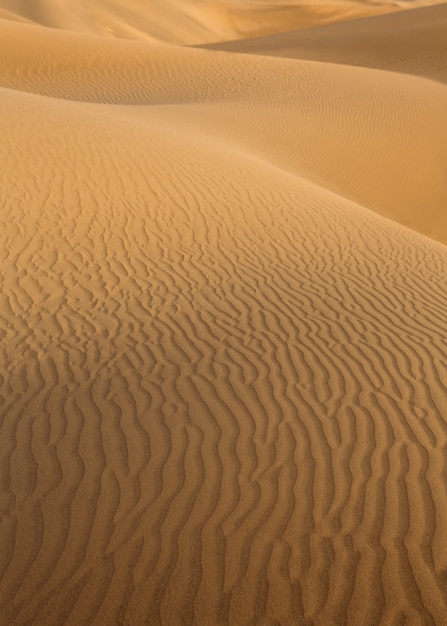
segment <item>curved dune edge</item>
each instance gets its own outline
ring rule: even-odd
[[[447,2],[435,5],[347,22],[319,26],[298,31],[292,31],[266,36],[202,46],[210,49],[277,57],[305,59],[339,64],[359,66],[417,75],[447,83],[447,51],[445,43],[447,35]]]
[[[4,22],[0,24],[0,93],[2,132],[0,147],[0,248],[3,283],[0,295],[0,469],[1,482],[0,625],[231,624],[442,624],[447,610],[447,571],[445,451],[447,446],[446,247],[370,210],[399,212],[428,230],[431,219],[441,240],[447,106],[446,86],[421,78],[315,62],[265,58],[120,41]]]
[[[114,38],[139,39],[184,45],[205,43],[251,37],[290,30],[391,12],[438,3],[442,0],[375,0],[371,1],[345,0],[290,0],[280,3],[270,0],[189,0],[183,3],[176,0],[128,0],[124,3],[111,0],[27,0],[0,0],[0,14],[15,15],[18,20],[24,19],[41,25],[63,30],[101,35]]]
[[[115,40],[60,32],[39,27],[0,22],[0,82],[3,86],[58,98],[89,102],[128,105],[127,112],[139,119],[146,117],[170,126],[176,134],[191,128],[191,135],[205,134],[218,145],[224,142],[302,177],[443,243],[447,243],[447,215],[444,208],[447,186],[444,164],[447,160],[447,88],[418,78],[364,68],[355,68],[297,60],[269,58]],[[119,112],[109,107],[110,116]]]

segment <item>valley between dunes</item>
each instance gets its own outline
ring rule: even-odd
[[[447,30],[447,3],[366,1],[315,2],[218,1],[74,2],[0,0],[0,247],[2,286],[0,294],[0,626],[225,625],[445,625],[447,612]]]

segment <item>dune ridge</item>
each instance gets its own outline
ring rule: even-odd
[[[361,69],[309,61],[269,58],[260,59],[250,55],[218,53],[172,46],[123,41],[60,32],[39,27],[3,22],[0,26],[0,77],[4,87],[70,100],[133,106],[126,112],[141,116],[148,113],[162,124],[167,122],[180,133],[190,126],[196,136],[206,130],[222,143],[235,142],[237,149],[256,155],[431,237],[447,244],[447,216],[444,209],[447,186],[444,163],[447,159],[447,99],[445,87],[419,78],[365,68]],[[231,82],[220,80],[223,75],[231,75]],[[149,105],[157,105],[156,109],[143,109]],[[24,42],[34,42],[31,49]]]
[[[0,625],[223,624],[442,624],[447,610],[446,473],[447,423],[446,294],[447,254],[444,216],[447,86],[425,78],[300,59],[271,58],[66,32],[0,20],[0,159],[2,284],[0,314],[1,436]]]
[[[62,3],[56,0],[0,0],[0,13],[14,19],[25,20],[41,25],[73,32],[94,34],[115,38],[136,39],[182,45],[207,43],[276,33],[297,28],[304,28],[320,24],[341,21],[413,8],[443,2],[444,0],[333,0],[329,3],[325,0],[288,0],[279,4],[268,0],[189,0],[185,3],[181,0],[128,0],[124,3],[114,0],[66,0]]]
[[[420,75],[447,84],[447,53],[445,45],[445,35],[447,27],[447,3],[443,2],[432,6],[418,7],[410,10],[376,16],[371,16],[349,22],[317,26],[297,31],[293,31],[248,39],[242,39],[203,46],[212,49],[280,57],[303,59],[387,70],[400,73]]]

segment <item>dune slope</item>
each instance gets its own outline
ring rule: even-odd
[[[230,143],[237,149],[266,160],[442,242],[447,244],[447,215],[445,211],[447,146],[447,88],[420,78],[364,68],[356,68],[298,60],[268,58],[215,52],[85,36],[4,21],[0,25],[0,80],[4,87],[70,100],[133,106],[126,112],[144,117],[144,105],[158,105],[145,111],[152,117],[163,114],[172,129],[190,128],[193,134],[206,132],[222,143]]]
[[[42,25],[65,30],[120,38],[139,39],[177,44],[196,44],[256,36],[299,28],[380,14],[432,4],[442,0],[330,0],[289,0],[279,3],[274,0],[125,0],[63,0],[0,0],[0,17],[23,19]]]
[[[447,89],[436,82],[377,70],[114,40],[5,21],[0,23],[0,164],[1,340],[0,467],[1,482],[0,625],[223,624],[442,624],[447,610],[446,384],[447,247],[401,224],[445,238],[442,219]]]
[[[442,82],[447,84],[447,3],[443,2],[434,6],[420,7],[410,11],[404,11],[334,24],[322,25],[297,31],[291,31],[255,38],[217,43],[206,47],[235,52],[314,60],[333,63],[375,68],[402,73],[419,75]]]

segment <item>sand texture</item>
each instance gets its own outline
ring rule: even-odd
[[[445,625],[447,612],[447,79],[447,4],[426,8],[427,2],[351,2],[363,16],[411,5],[419,8],[248,41],[219,44],[225,51],[177,45],[231,35],[224,3],[194,3],[202,21],[187,19],[178,2],[136,2],[103,2],[104,21],[98,3],[42,1],[14,3],[0,1],[0,246],[2,287],[0,293],[0,626],[130,626]],[[237,4],[256,22],[260,8],[272,12],[274,4],[241,2]],[[120,15],[121,32],[107,32],[112,15]],[[393,31],[393,44],[379,44]]]
[[[401,73],[421,75],[447,84],[447,45],[446,41],[447,23],[447,2],[435,5],[371,17],[350,22],[343,22],[292,31],[290,26],[287,31],[267,36],[218,43],[207,47],[217,49],[254,54],[311,60],[383,69]]]
[[[0,0],[0,17],[15,20],[26,20],[46,26],[72,31],[115,37],[180,44],[204,43],[274,33],[391,12],[441,3],[445,0],[286,0],[282,1],[272,0]]]

